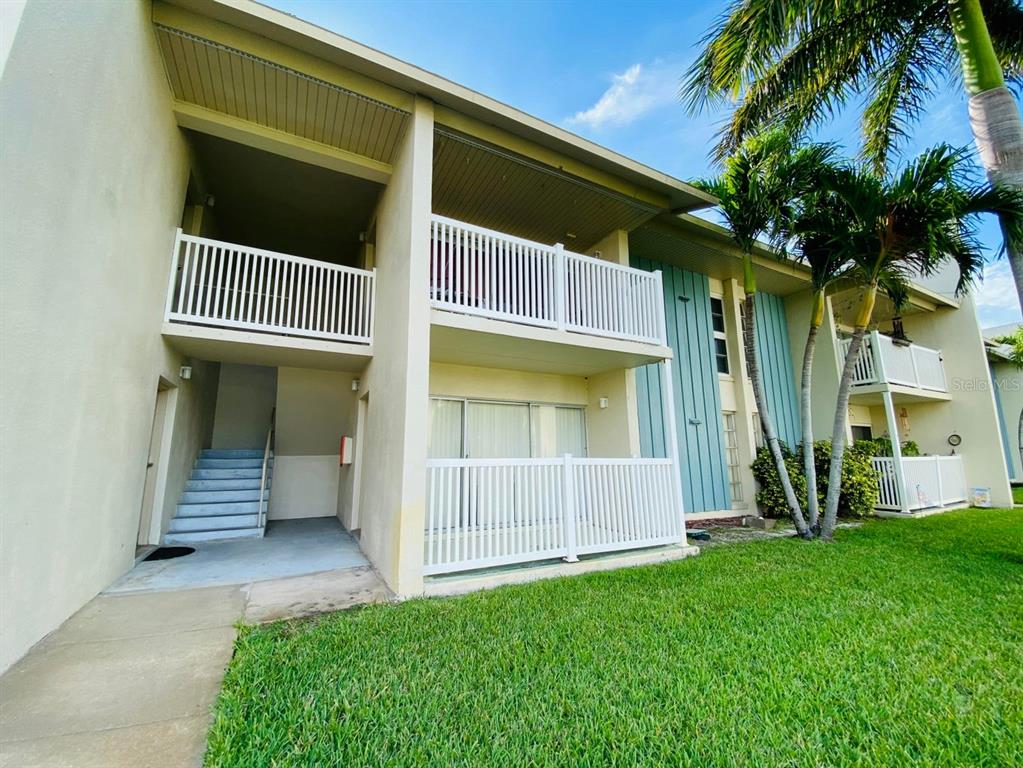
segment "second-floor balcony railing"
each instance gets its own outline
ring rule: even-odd
[[[853,386],[887,383],[941,392],[947,392],[946,378],[940,351],[910,343],[898,343],[889,337],[874,331],[865,336],[859,360],[854,369]],[[850,339],[842,340],[840,347],[843,358],[848,354]]]
[[[373,334],[375,272],[184,234],[179,228],[175,242],[165,315],[167,321],[354,343],[371,343]]]
[[[435,308],[512,322],[586,334],[658,344],[666,343],[661,272],[646,272],[567,251],[561,244],[544,245],[434,214],[431,225],[430,298]]]

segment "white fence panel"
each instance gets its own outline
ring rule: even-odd
[[[863,385],[876,383],[878,379],[875,363],[874,348],[871,342],[871,338],[868,336],[863,339],[860,356],[853,370],[853,385]],[[851,343],[851,339],[845,339],[840,342],[840,347],[843,365],[848,354]]]
[[[351,268],[215,240],[187,235],[178,230],[175,242],[165,315],[168,321],[259,331],[321,339],[366,343],[372,341],[375,286],[375,272]]]
[[[664,313],[660,272],[652,273],[565,251],[561,245],[545,245],[433,214],[431,221],[430,302],[435,308],[502,320],[581,333],[661,344],[665,343]]]
[[[682,533],[682,519],[675,501],[671,460],[650,460],[637,464],[633,460],[581,459],[573,462],[577,514],[576,541],[578,554],[641,547],[680,541]]]
[[[556,327],[556,257],[554,248],[435,215],[431,223],[430,298],[434,307],[545,327]]]
[[[853,385],[865,385],[885,382],[937,391],[947,391],[947,385],[940,351],[914,344],[897,344],[889,337],[874,331],[864,337],[862,352],[854,368]],[[849,339],[840,341],[840,349],[844,361],[851,343]]]
[[[564,324],[567,329],[596,335],[661,343],[664,338],[662,292],[659,274],[634,269],[569,252],[565,252],[565,317]]]
[[[941,490],[941,501],[944,506],[951,503],[965,502],[968,496],[966,478],[961,456],[941,456],[935,457],[938,467],[938,474]]]
[[[908,509],[914,510],[937,506],[941,506],[940,482],[936,457],[910,457],[902,459],[903,473],[907,495]]]
[[[442,459],[427,461],[427,503],[424,574],[438,574],[561,557],[574,561],[578,555],[676,543],[683,540],[684,524],[670,459],[575,459],[567,457],[560,459]]]
[[[878,472],[879,496],[876,508],[913,511],[946,506],[952,504],[965,502],[967,498],[967,486],[964,468],[961,455],[945,456],[902,457],[901,469],[904,486],[900,488],[895,460],[889,457],[873,457],[872,462],[873,468]],[[901,503],[905,493],[905,506]]]
[[[913,344],[910,349],[913,355],[917,374],[918,387],[943,392],[947,391],[947,385],[944,368],[940,352]]]
[[[900,509],[900,502],[898,480],[895,468],[895,462],[894,458],[878,457],[873,457],[872,462],[873,469],[878,473],[879,497],[876,506],[882,509]]]

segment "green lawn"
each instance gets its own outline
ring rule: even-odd
[[[972,510],[915,520],[879,521],[840,531],[833,545],[781,539],[716,548],[676,563],[536,583],[457,598],[368,607],[309,620],[243,629],[220,696],[207,756],[209,766],[542,765],[862,765],[1023,765],[1023,510]]]
[[[1023,486],[1013,486],[1012,488],[1013,502],[1016,504],[1023,504]]]

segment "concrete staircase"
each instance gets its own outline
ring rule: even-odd
[[[264,452],[257,450],[207,450],[200,454],[164,539],[164,544],[187,544],[196,542],[225,539],[262,537],[265,529],[259,523],[259,493]],[[264,501],[268,504],[273,464],[272,455],[268,464]]]

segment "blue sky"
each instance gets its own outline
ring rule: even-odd
[[[697,53],[700,39],[726,7],[727,2],[529,2],[416,2],[320,0],[270,0],[270,5],[460,83],[684,180],[713,174],[708,154],[723,113],[688,117],[676,97],[680,77]],[[934,98],[905,151],[908,156],[937,141],[972,147],[964,95],[950,87]],[[975,289],[983,327],[1019,321],[1020,312],[1006,261],[989,261],[983,285]],[[858,132],[854,116],[841,116],[824,132],[827,138],[842,143],[852,156],[858,148]],[[1001,240],[995,221],[984,225],[983,238],[993,254]]]

